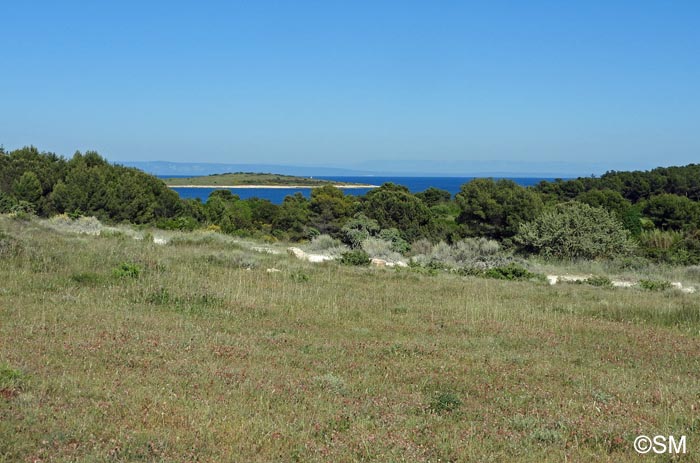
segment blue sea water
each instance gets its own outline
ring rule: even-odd
[[[388,182],[404,185],[413,193],[424,191],[430,187],[434,187],[449,191],[453,195],[459,192],[461,185],[474,179],[476,177],[396,177],[364,176],[346,176],[330,177],[320,176],[314,178],[334,181],[378,185]],[[311,188],[230,188],[229,190],[243,199],[254,197],[267,199],[276,204],[280,204],[286,196],[300,192],[306,197],[310,196]],[[193,199],[198,198],[205,202],[208,197],[215,189],[211,188],[182,188],[174,187],[173,189],[184,199]],[[508,178],[523,186],[533,186],[543,180],[553,181],[553,178],[514,178]],[[345,194],[356,195],[363,195],[371,190],[367,188],[343,189]]]

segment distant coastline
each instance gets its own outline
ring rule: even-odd
[[[199,188],[222,189],[307,189],[318,188],[329,185],[292,185],[294,184],[286,185],[257,185],[253,184],[243,185],[170,185],[169,183],[168,187],[173,188]],[[357,189],[378,188],[378,185],[364,184],[329,184],[337,188],[346,189]]]

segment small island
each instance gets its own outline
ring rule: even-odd
[[[378,185],[352,183],[317,179],[306,177],[267,173],[237,172],[203,176],[166,178],[162,180],[170,187],[193,188],[315,188],[330,185],[340,188],[376,188]]]

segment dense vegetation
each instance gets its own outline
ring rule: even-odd
[[[609,172],[599,178],[582,178],[544,182],[528,189],[508,180],[478,179],[465,184],[454,198],[446,191],[434,187],[415,195],[403,186],[387,183],[361,197],[347,195],[330,184],[313,189],[309,200],[300,194],[289,195],[280,206],[259,198],[244,200],[226,190],[215,191],[206,201],[182,200],[160,180],[135,169],[109,164],[95,152],[77,153],[69,160],[31,147],[9,152],[0,149],[0,212],[33,213],[43,216],[66,213],[72,216],[91,215],[105,221],[156,225],[161,228],[187,230],[209,227],[240,236],[252,236],[269,240],[308,240],[319,234],[327,234],[354,248],[369,238],[386,241],[397,252],[406,253],[419,242],[454,244],[468,237],[485,237],[499,241],[504,247],[520,253],[567,259],[578,258],[630,259],[641,258],[676,264],[700,264],[700,165],[660,168],[645,172]]]
[[[169,186],[197,185],[198,186],[220,186],[253,185],[288,186],[311,186],[338,185],[352,185],[351,183],[343,182],[337,182],[306,177],[266,173],[242,172],[233,173],[215,174],[205,176],[165,178],[164,182]]]

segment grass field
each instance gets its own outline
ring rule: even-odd
[[[678,459],[700,462],[700,295],[671,291],[655,292],[492,280],[446,274],[432,276],[411,271],[343,267],[334,263],[309,264],[281,255],[255,253],[240,245],[214,238],[198,240],[181,239],[164,246],[114,233],[107,236],[74,235],[50,230],[37,221],[24,222],[0,216],[0,350],[0,462],[185,461],[218,462],[269,461],[431,461],[656,461],[654,455],[640,457],[631,445],[638,434],[687,436],[687,454]]]

